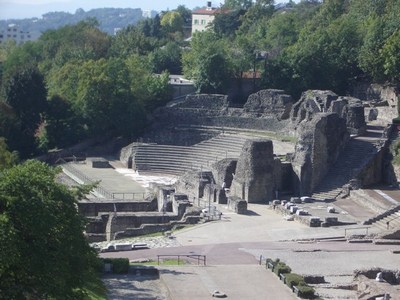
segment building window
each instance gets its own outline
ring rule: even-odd
[[[198,25],[199,24],[199,20],[197,19],[194,20],[194,25]]]
[[[201,25],[205,25],[206,24],[206,20],[202,19],[201,21]]]

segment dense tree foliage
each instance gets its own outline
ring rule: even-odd
[[[89,246],[83,234],[84,224],[76,209],[76,196],[80,193],[73,193],[64,186],[55,182],[55,176],[59,171],[37,161],[28,161],[20,165],[2,171],[0,185],[0,299],[81,299],[83,295],[81,290],[87,280],[91,277],[96,256]]]
[[[43,117],[47,109],[47,92],[44,83],[44,78],[37,68],[33,67],[29,67],[24,69],[20,69],[16,71],[3,81],[4,103],[0,108],[3,108],[3,114],[8,108],[12,113],[14,118],[6,118],[5,122],[8,123],[11,119],[11,124],[5,125],[10,129],[3,133],[11,149],[19,151],[22,158],[36,153],[36,143],[35,136],[40,125],[44,121]]]
[[[181,57],[179,44],[161,29],[160,18],[155,18],[124,29],[112,37],[98,29],[98,22],[92,19],[45,32],[38,41],[25,43],[19,46],[7,44],[2,45],[0,53],[2,61],[0,111],[0,137],[4,137],[11,151],[17,150],[23,159],[50,149],[69,146],[85,138],[102,135],[106,132],[130,138],[134,138],[140,135],[146,123],[146,114],[171,99],[167,73],[159,77],[153,73],[172,72],[181,72]]]
[[[291,1],[285,6],[275,4],[273,0],[244,1],[240,0],[226,0],[221,13],[216,15],[212,28],[216,35],[209,45],[205,44],[204,49],[212,48],[216,45],[229,44],[222,50],[226,63],[220,65],[226,70],[218,70],[219,75],[232,74],[239,79],[244,72],[256,69],[263,73],[261,88],[282,88],[296,97],[305,89],[330,89],[338,93],[346,93],[350,85],[357,80],[368,80],[378,82],[399,82],[400,17],[400,2],[395,0],[349,0],[303,0],[298,3]],[[183,61],[185,74],[196,81],[204,81],[200,75],[208,64],[198,64],[197,69],[192,59],[186,59],[190,56],[186,53]],[[203,37],[197,37],[192,40],[193,57],[202,56],[206,50],[198,51],[196,44]],[[264,59],[258,59],[262,53]],[[219,85],[215,82],[209,85]],[[200,33],[201,36],[209,33]]]
[[[9,151],[6,143],[4,138],[0,138],[0,172],[5,169],[8,168],[9,168],[16,164],[18,160],[18,157],[16,153],[15,152],[11,152]]]

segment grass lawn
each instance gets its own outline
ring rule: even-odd
[[[168,265],[172,266],[174,265],[178,265],[178,259],[162,259],[164,260],[160,260],[160,265],[164,265],[164,266]],[[149,266],[156,266],[158,265],[158,261],[151,260],[147,262],[134,263],[130,263],[131,266],[138,266],[142,265]],[[184,260],[180,259],[179,261],[179,265],[184,265],[188,263]]]

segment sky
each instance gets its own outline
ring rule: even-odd
[[[184,5],[191,10],[195,7],[202,7],[206,5],[207,0],[112,0],[114,1],[106,0],[0,0],[0,19],[13,19],[30,18],[35,17],[40,18],[44,13],[58,11],[63,11],[73,13],[79,8],[83,8],[86,11],[95,8],[113,7],[116,8],[140,8],[143,10],[153,10],[158,11],[170,9],[170,10],[174,9],[179,5]],[[213,6],[219,6],[223,0],[212,1]],[[277,1],[275,3],[286,2],[288,1]]]

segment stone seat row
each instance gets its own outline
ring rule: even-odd
[[[164,160],[166,159],[183,161],[188,160],[188,161],[206,160],[204,161],[210,160],[214,160],[217,158],[225,158],[229,152],[229,157],[233,156],[236,157],[241,152],[223,151],[202,151],[180,152],[167,152],[156,150],[144,150],[146,151],[139,150],[135,155],[135,161],[146,160]]]

